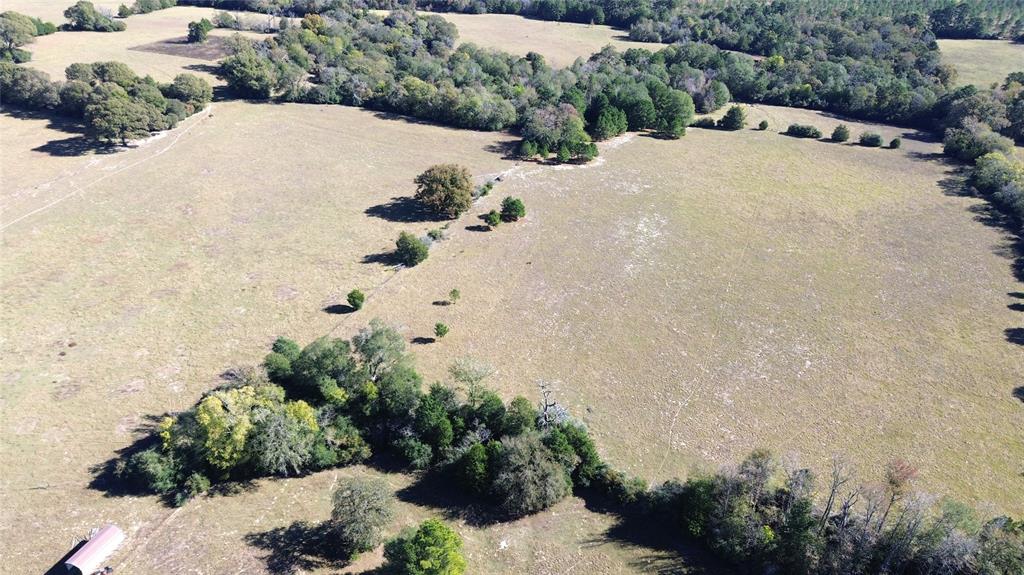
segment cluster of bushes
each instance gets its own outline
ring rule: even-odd
[[[627,130],[651,130],[670,137],[681,136],[694,115],[693,98],[671,81],[665,59],[641,50],[621,54],[609,48],[568,69],[553,70],[538,53],[519,57],[466,44],[454,49],[456,29],[443,18],[396,11],[384,18],[364,12],[337,9],[322,15],[307,15],[299,26],[284,27],[276,38],[257,43],[246,42],[221,64],[226,80],[237,93],[256,100],[274,97],[290,101],[345,104],[396,112],[459,127],[489,130],[516,128],[522,130],[524,141],[520,151],[526,156],[557,154],[562,161],[590,159],[597,153],[591,138],[608,138]]]
[[[68,22],[61,27],[63,30],[82,31],[113,32],[123,31],[127,28],[125,22],[113,20],[110,16],[102,13],[90,2],[86,0],[80,0],[74,5],[66,9],[63,14]]]
[[[383,540],[383,531],[394,518],[395,497],[387,483],[380,479],[347,478],[340,481],[332,496],[333,504],[331,519],[326,526],[333,537],[324,539],[324,544],[329,544],[334,548],[321,550],[332,556],[353,560],[361,553],[376,548]],[[384,551],[385,561],[384,572],[396,575],[460,575],[466,571],[466,561],[462,554],[462,540],[456,532],[437,519],[428,519],[415,528],[407,528],[386,543]]]
[[[132,5],[121,4],[118,9],[118,14],[120,18],[125,18],[134,14],[144,14],[172,7],[177,5],[177,0],[135,0]]]
[[[618,475],[606,471],[586,430],[550,401],[539,410],[521,396],[507,404],[482,384],[490,369],[469,360],[456,363],[450,371],[457,388],[435,383],[425,391],[400,333],[376,319],[351,340],[321,338],[302,348],[290,340],[278,338],[262,369],[240,372],[232,383],[207,393],[192,409],[163,419],[153,437],[156,444],[119,462],[116,475],[133,487],[163,494],[179,504],[217,482],[262,476],[292,474],[363,461],[374,451],[388,451],[407,463],[410,468],[447,473],[512,517],[544,509],[569,494],[573,486],[610,485]]]
[[[574,492],[624,516],[676,527],[680,536],[699,541],[721,558],[747,572],[781,572],[795,574],[880,573],[931,573],[1016,574],[1024,564],[1024,524],[1004,517],[982,522],[969,508],[945,500],[936,510],[929,499],[913,490],[914,468],[901,461],[891,463],[881,483],[856,486],[839,459],[835,461],[825,492],[817,496],[814,475],[807,469],[785,467],[767,451],[757,450],[737,466],[649,488],[643,480],[626,475],[603,462],[589,433],[544,391],[539,406],[520,396],[507,403],[483,385],[492,369],[472,360],[459,360],[449,370],[454,385],[433,384],[425,391],[400,334],[376,319],[351,340],[321,338],[303,348],[288,339],[277,339],[261,370],[241,371],[232,383],[206,394],[192,409],[163,419],[153,437],[153,446],[120,460],[115,472],[126,484],[165,495],[178,504],[220,482],[264,475],[299,473],[366,460],[372,452],[389,452],[414,470],[429,471],[504,517],[520,517],[544,510]],[[392,514],[389,491],[385,485],[349,480],[337,488],[333,518],[338,542],[349,556],[376,546]],[[404,533],[386,545],[385,556],[395,569],[413,574],[425,548],[441,549],[456,573],[466,568],[455,536],[439,522]]]
[[[521,199],[510,196],[508,196],[503,199],[499,210],[492,210],[482,216],[482,218],[488,225],[492,229],[496,228],[503,222],[514,222],[526,216],[525,205]]]
[[[959,89],[941,102],[942,120],[941,125],[946,127],[943,143],[944,153],[958,160],[975,164],[971,182],[978,191],[1011,217],[1018,228],[1024,223],[1024,163],[1015,152],[1014,139],[1024,143],[1024,72],[1010,73],[1003,83],[992,90],[981,91],[972,86]]]
[[[17,66],[8,62],[0,62],[0,88],[6,103],[27,109],[56,112],[83,121],[88,133],[97,140],[127,144],[128,140],[147,136],[151,133],[171,128],[185,118],[206,106],[212,98],[212,88],[206,81],[192,74],[180,74],[169,84],[158,83],[149,77],[140,78],[126,65],[118,62],[76,63],[66,69],[66,83],[51,82],[48,75],[38,70]]]
[[[1011,574],[1024,570],[1024,524],[1002,516],[983,523],[970,508],[945,499],[934,509],[932,499],[912,489],[916,470],[901,460],[889,463],[883,481],[874,484],[849,486],[853,480],[841,462],[835,460],[826,491],[816,498],[814,475],[807,469],[785,467],[766,450],[756,450],[739,465],[715,473],[693,477],[684,482],[670,481],[640,495],[634,511],[643,520],[674,524],[684,536],[700,541],[716,555],[750,573],[787,573],[796,575],[882,573]]]
[[[1024,223],[1024,163],[1011,152],[999,151],[992,151],[976,159],[971,178],[972,185],[987,198],[1014,218],[1018,224]]]
[[[0,12],[0,61],[12,61],[16,63],[21,63],[30,60],[31,55],[28,51],[20,49],[20,47],[33,42],[35,37],[54,33],[58,30],[55,25],[37,18],[10,11]]]

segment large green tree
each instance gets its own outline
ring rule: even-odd
[[[501,449],[495,461],[494,478],[492,490],[501,509],[512,517],[520,517],[543,510],[567,496],[570,491],[570,481],[565,469],[560,463],[555,460],[550,450],[546,447],[537,433],[529,432],[517,436],[502,438]]]
[[[470,207],[472,200],[472,192],[473,186],[471,173],[465,166],[454,164],[439,164],[430,167],[414,179],[417,189],[415,198],[437,213],[450,218],[455,218]]]
[[[342,480],[334,491],[331,521],[342,552],[350,557],[374,548],[381,543],[383,529],[390,523],[394,516],[394,497],[387,483],[379,479],[346,478]]]

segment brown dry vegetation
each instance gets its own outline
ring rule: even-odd
[[[76,0],[5,0],[3,4],[3,11],[10,10],[40,18],[58,25],[65,22],[63,11],[74,4]],[[119,5],[126,2],[115,0],[90,0],[99,11],[115,16]]]
[[[921,466],[921,487],[967,500],[991,512],[1021,513],[1024,412],[1011,390],[1024,376],[1019,347],[1005,341],[1004,330],[1020,323],[1006,293],[1021,290],[1011,274],[1004,233],[977,220],[981,201],[956,195],[954,170],[935,159],[939,145],[907,139],[898,152],[794,139],[774,133],[794,121],[815,123],[827,134],[838,121],[819,113],[770,107],[750,108],[751,124],[767,117],[771,132],[692,130],[678,142],[629,135],[603,145],[601,157],[590,166],[547,166],[502,160],[499,149],[509,136],[445,129],[336,106],[258,105],[229,101],[138,147],[110,155],[52,156],[39,142],[67,137],[41,121],[0,116],[3,161],[2,355],[0,441],[0,557],[23,573],[41,573],[92,526],[111,520],[127,528],[131,542],[115,561],[126,572],[279,572],[289,562],[311,571],[333,566],[268,550],[266,532],[300,521],[315,523],[329,516],[329,488],[339,475],[375,472],[360,468],[330,471],[299,479],[263,481],[239,496],[202,498],[174,512],[153,498],[109,497],[88,488],[90,469],[132,442],[149,417],[189,406],[231,366],[258,362],[278,333],[306,341],[326,333],[348,336],[375,315],[396,322],[411,341],[442,320],[453,329],[441,343],[414,347],[427,379],[441,378],[451,360],[470,353],[499,367],[492,384],[504,395],[535,395],[537,381],[553,382],[557,398],[588,423],[608,461],[654,481],[737,460],[754,446],[770,446],[820,470],[833,452],[846,452],[868,479],[893,455]],[[607,540],[612,521],[572,500],[530,519],[480,528],[458,523],[475,573],[637,572],[655,570],[675,556]],[[390,250],[398,231],[436,228],[435,222],[397,222],[405,213],[384,208],[392,198],[412,195],[412,177],[431,164],[446,161],[465,163],[477,175],[504,173],[494,192],[452,226],[452,238],[435,247],[425,264],[396,273],[371,257]],[[476,215],[495,207],[506,194],[524,198],[529,216],[492,232],[476,232]],[[340,316],[324,312],[355,286],[370,295],[362,312]],[[437,511],[407,504],[394,530]],[[463,293],[457,306],[433,306],[455,286]],[[409,484],[403,475],[386,476],[397,489]],[[901,130],[870,125],[889,139]],[[870,127],[848,121],[854,134]]]

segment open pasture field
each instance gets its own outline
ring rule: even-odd
[[[960,184],[950,167],[936,160],[941,145],[907,139],[899,151],[790,138],[776,133],[792,122],[815,123],[826,135],[840,121],[815,112],[760,106],[750,112],[750,125],[767,118],[770,132],[691,130],[678,142],[639,136],[606,145],[596,165],[572,169],[521,165],[497,186],[495,203],[506,194],[524,198],[528,221],[488,233],[465,233],[399,281],[388,284],[369,311],[410,325],[414,334],[426,334],[436,320],[452,326],[441,355],[423,352],[425,372],[440,377],[449,358],[469,353],[497,363],[502,393],[531,395],[542,380],[554,386],[556,397],[587,422],[609,460],[649,479],[662,480],[698,467],[736,462],[758,445],[798,455],[801,462],[823,473],[833,452],[849,456],[865,479],[877,479],[887,461],[898,456],[919,465],[923,488],[1004,512],[1020,513],[1024,499],[1024,410],[1013,389],[1024,379],[1020,345],[1008,341],[1006,329],[1020,325],[1019,284],[1013,276],[1009,237],[977,220],[982,201],[954,195]],[[432,308],[430,303],[455,286],[463,293],[458,306]],[[868,128],[890,139],[902,130],[847,121],[855,137]]]
[[[627,32],[609,26],[537,20],[506,14],[483,14],[437,13],[442,17],[456,25],[458,29],[460,43],[473,43],[480,46],[499,50],[518,55],[524,55],[532,51],[542,54],[550,66],[565,67],[570,65],[578,58],[587,58],[609,44],[621,51],[631,48],[646,48],[652,50],[663,48],[666,44],[629,41]],[[382,15],[387,11],[373,11]]]
[[[210,19],[216,11],[208,8],[178,6],[145,14],[133,15],[126,19],[127,29],[121,32],[60,32],[39,38],[24,47],[32,53],[32,59],[27,65],[46,72],[55,80],[63,80],[65,67],[76,62],[119,61],[128,65],[140,76],[150,75],[160,82],[170,81],[176,75],[185,72],[195,73],[215,84],[219,83],[213,73],[210,50],[184,44],[188,23],[205,17]],[[210,31],[211,43],[218,43],[237,32],[222,29]],[[265,37],[266,35],[249,32],[239,32],[249,37]],[[62,17],[54,23],[64,22]],[[32,14],[27,7],[25,13]]]
[[[1002,513],[1023,513],[1024,410],[1012,390],[1024,377],[1020,346],[1007,342],[1003,331],[1020,323],[1005,235],[976,218],[981,201],[953,194],[957,183],[951,168],[934,159],[940,145],[908,139],[896,152],[789,138],[776,133],[792,121],[814,123],[827,134],[838,120],[813,112],[770,107],[749,108],[750,124],[768,119],[770,132],[691,130],[678,142],[628,135],[602,145],[602,156],[590,166],[550,166],[501,158],[507,135],[453,130],[336,106],[261,105],[227,102],[138,147],[110,155],[54,155],[37,143],[67,137],[43,121],[0,117],[3,165],[17,165],[13,187],[3,174],[0,414],[0,557],[20,573],[42,573],[91,527],[112,520],[129,532],[129,545],[114,558],[120,573],[328,572],[337,565],[295,551],[329,512],[329,489],[339,476],[381,472],[354,468],[259,483],[242,494],[199,499],[176,511],[149,497],[111,497],[88,487],[92,468],[132,442],[151,417],[189,406],[230,367],[258,362],[279,333],[306,342],[326,333],[347,337],[375,316],[397,323],[410,340],[429,336],[434,322],[445,321],[453,330],[442,342],[413,346],[427,381],[443,378],[451,360],[470,354],[498,367],[491,384],[503,394],[536,397],[538,381],[551,383],[557,399],[588,424],[608,462],[654,481],[737,461],[756,445],[791,454],[821,473],[833,452],[845,453],[868,480],[894,455],[920,466],[922,487]],[[613,540],[613,518],[589,511],[575,498],[526,520],[482,527],[457,522],[474,573],[655,573],[673,556]],[[418,267],[397,272],[379,261],[401,229],[420,233],[441,224],[423,220],[402,198],[413,194],[412,178],[432,163],[462,162],[479,176],[504,174],[492,193],[450,227],[451,235]],[[527,219],[484,233],[477,218],[507,195],[522,197]],[[388,474],[405,503],[394,530],[439,511],[410,503],[408,476]],[[330,313],[353,286],[368,293],[367,307],[355,314]],[[901,130],[846,121],[855,135],[870,127],[889,139]],[[463,293],[457,306],[434,306],[453,286]]]
[[[975,40],[941,39],[937,41],[944,61],[955,66],[958,72],[958,84],[974,84],[984,89],[993,83],[1002,83],[1010,72],[1024,71],[1024,44],[1002,40]]]

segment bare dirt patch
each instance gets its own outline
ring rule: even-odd
[[[132,50],[157,53],[180,57],[209,61],[216,61],[230,55],[228,39],[221,36],[212,36],[204,43],[194,43],[188,42],[187,37],[179,37],[143,45],[129,47],[128,50]]]

